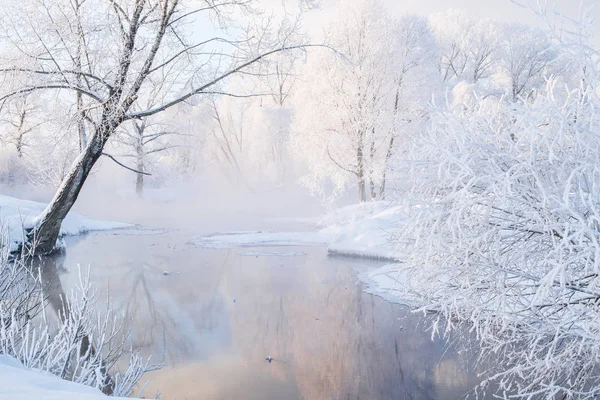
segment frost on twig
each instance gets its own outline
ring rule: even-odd
[[[118,396],[130,396],[143,374],[159,367],[140,355],[131,342],[131,331],[126,320],[109,306],[98,312],[98,296],[89,279],[89,273],[80,269],[76,288],[68,295],[62,289],[54,261],[51,257],[41,258],[30,258],[25,255],[11,255],[7,246],[0,246],[0,343],[0,354],[9,355],[17,359],[27,368],[41,370],[71,381],[98,388],[107,394]],[[46,309],[55,309],[54,317]]]

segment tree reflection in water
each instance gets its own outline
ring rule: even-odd
[[[166,361],[166,367],[147,376],[151,381],[148,392],[160,391],[165,399],[190,398],[248,399],[285,398],[324,399],[459,399],[480,381],[474,372],[466,370],[454,351],[443,343],[432,341],[421,316],[412,314],[406,309],[365,293],[357,282],[357,272],[377,265],[369,262],[327,258],[323,248],[302,249],[308,255],[297,257],[249,257],[240,255],[240,250],[208,250],[186,245],[187,238],[171,233],[153,237],[100,234],[91,235],[69,244],[67,266],[92,264],[92,280],[102,287],[110,288],[111,297],[133,317],[137,342],[144,350]],[[63,275],[63,284],[73,285],[73,273]],[[273,356],[273,362],[264,361],[267,356]]]

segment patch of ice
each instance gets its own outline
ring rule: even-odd
[[[283,232],[256,231],[252,232],[236,232],[220,233],[204,236],[197,236],[191,239],[191,243],[199,247],[214,249],[222,249],[240,247],[257,247],[280,246],[301,246],[324,245],[330,243],[332,238],[330,235],[319,232]]]
[[[401,227],[406,217],[406,208],[392,202],[379,201],[349,206],[337,210],[321,218],[319,225],[325,228],[317,232],[282,232],[260,231],[238,231],[193,237],[191,243],[199,247],[215,249],[223,249],[241,247],[296,246],[321,245],[328,245],[329,254],[394,261],[400,259],[402,254],[391,239],[391,235]],[[260,253],[259,256],[266,255],[281,255]]]
[[[270,222],[283,223],[293,223],[312,226],[318,226],[321,219],[318,217],[274,217],[270,218],[265,219]]]
[[[411,276],[407,268],[403,268],[402,264],[397,263],[395,264],[390,264],[374,270],[365,273],[359,274],[359,279],[367,285],[364,292],[379,296],[390,302],[405,305],[412,307],[418,306],[422,304],[420,297],[415,292],[411,290]]]
[[[238,253],[243,256],[248,256],[263,257],[261,256],[270,257],[291,257],[304,256],[307,254],[301,251],[295,252],[268,251],[246,251]]]
[[[134,228],[127,228],[115,230],[111,232],[113,235],[132,236],[160,235],[165,234],[169,232],[167,229],[163,229],[145,228],[137,226],[132,227]]]

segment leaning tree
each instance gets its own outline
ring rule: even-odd
[[[0,21],[0,37],[3,56],[0,60],[0,78],[3,83],[0,93],[0,102],[41,91],[51,91],[62,101],[72,99],[77,115],[82,121],[80,132],[85,131],[85,146],[74,161],[49,205],[28,229],[25,243],[33,254],[44,254],[53,250],[64,218],[74,204],[93,166],[104,153],[104,147],[120,126],[128,121],[138,121],[164,111],[197,95],[220,92],[220,86],[227,78],[244,71],[265,57],[295,47],[288,42],[268,43],[250,38],[243,40],[231,39],[222,28],[230,23],[234,16],[250,17],[254,12],[252,0],[203,0],[193,1],[171,0],[39,0],[4,4]],[[166,79],[177,81],[154,94],[159,101],[155,107],[144,109],[141,100],[157,89],[157,83]]]

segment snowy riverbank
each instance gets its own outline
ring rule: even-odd
[[[347,256],[370,258],[393,261],[400,258],[401,254],[391,240],[391,235],[406,217],[405,208],[392,202],[380,201],[365,203],[343,207],[328,214],[319,221],[318,226],[322,228],[319,233],[332,239],[328,246],[328,253]]]
[[[371,258],[394,261],[401,255],[390,240],[390,234],[405,217],[401,207],[389,202],[371,202],[341,208],[324,216],[315,223],[315,227],[319,231],[293,232],[254,231],[221,232],[208,235],[200,235],[192,238],[191,243],[200,247],[215,249],[247,247],[305,246],[310,245],[328,245],[328,253],[349,256]]]
[[[16,250],[23,238],[24,228],[28,228],[32,226],[37,216],[45,209],[46,205],[42,203],[20,199],[4,195],[0,195],[0,226],[4,232],[8,234],[11,250]],[[68,236],[81,234],[87,232],[127,228],[134,226],[130,224],[120,222],[93,220],[72,212],[63,221],[60,232],[61,236]]]
[[[0,355],[0,400],[100,400],[108,398],[101,391],[95,388],[64,380],[50,374],[26,369],[14,358],[4,355]],[[118,399],[115,396],[111,399]]]
[[[247,231],[225,232],[193,237],[191,243],[199,247],[214,249],[319,245],[327,246],[328,254],[391,261],[387,266],[359,275],[359,279],[367,284],[367,292],[380,296],[391,302],[412,305],[420,304],[416,296],[408,296],[410,279],[403,270],[403,265],[397,261],[402,259],[401,251],[391,239],[391,235],[403,222],[406,217],[406,211],[404,207],[392,202],[379,201],[359,204],[343,207],[327,214],[314,222],[317,231],[297,232]]]

